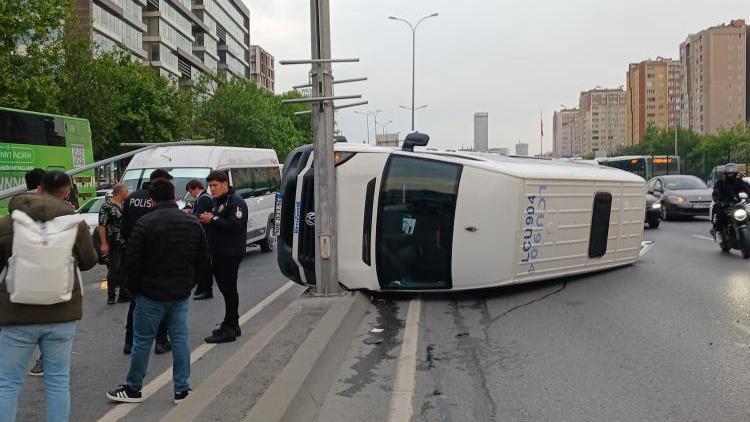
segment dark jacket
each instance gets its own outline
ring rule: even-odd
[[[143,188],[132,193],[127,197],[123,205],[122,216],[121,233],[126,243],[136,223],[142,216],[152,211],[152,203],[146,182]]]
[[[731,203],[739,199],[739,193],[744,192],[750,195],[750,184],[742,180],[742,178],[738,176],[732,183],[723,178],[717,182],[714,186],[713,194],[712,194],[714,202],[721,204]]]
[[[196,281],[196,275],[208,267],[208,247],[205,233],[196,217],[180,211],[175,203],[159,203],[154,210],[138,220],[130,235],[125,255],[124,266],[130,291],[156,301],[172,301],[188,298]]]
[[[213,198],[207,193],[204,190],[198,197],[193,205],[192,211],[193,215],[198,216],[206,212],[210,212],[213,208]]]
[[[214,216],[213,220],[205,226],[212,255],[233,256],[245,256],[247,245],[248,206],[242,198],[230,191],[228,194],[214,200],[214,204],[212,212]]]
[[[4,281],[0,282],[0,325],[24,325],[60,323],[79,320],[82,318],[82,297],[80,289],[80,282],[76,273],[76,282],[71,300],[67,302],[50,305],[27,305],[11,303]],[[65,202],[50,195],[44,194],[22,194],[13,198],[9,205],[9,211],[19,210],[24,212],[36,221],[47,221],[59,216],[75,214],[72,206]],[[88,228],[85,222],[81,220],[72,254],[76,259],[78,267],[84,271],[92,268],[97,262],[97,257]],[[0,267],[4,269],[12,252],[13,222],[11,216],[0,217]]]

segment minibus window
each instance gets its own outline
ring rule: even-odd
[[[607,250],[608,234],[609,229],[612,199],[612,195],[607,192],[598,192],[595,196],[594,201],[591,228],[589,246],[589,258],[598,258],[604,256]]]
[[[453,229],[459,181],[462,167],[456,164],[408,156],[393,155],[389,160],[384,174],[378,207],[378,222],[376,236],[376,263],[379,282],[383,289],[448,289],[452,287],[451,269]]]

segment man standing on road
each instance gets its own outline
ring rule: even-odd
[[[185,399],[189,392],[190,358],[190,348],[188,340],[188,313],[191,291],[195,284],[196,276],[208,263],[208,247],[205,233],[197,219],[193,216],[180,211],[176,203],[174,186],[164,179],[151,182],[149,195],[154,203],[154,211],[143,217],[137,222],[131,233],[125,257],[125,266],[129,290],[135,294],[134,329],[134,342],[130,368],[125,384],[107,393],[109,399],[116,402],[137,403],[143,400],[141,391],[148,366],[150,350],[162,322],[167,324],[172,343],[174,398],[176,404]]]
[[[0,281],[0,358],[0,421],[13,422],[16,416],[18,395],[22,387],[26,369],[35,347],[39,346],[42,352],[45,371],[44,376],[45,392],[47,403],[47,421],[68,422],[70,410],[70,396],[69,389],[71,352],[76,330],[76,321],[82,319],[82,301],[81,282],[78,271],[73,271],[74,285],[70,300],[50,305],[33,305],[16,303],[11,301],[6,280]],[[45,173],[39,194],[24,194],[14,197],[10,202],[9,211],[20,210],[36,221],[48,221],[57,217],[74,214],[73,209],[64,201],[71,188],[70,176],[57,170]],[[82,220],[77,228],[74,246],[70,252],[80,270],[88,270],[96,265],[97,257],[87,225]],[[0,266],[6,267],[12,254],[24,252],[12,250],[14,233],[12,217],[6,216],[0,219]]]
[[[162,169],[156,169],[150,175],[148,183],[143,183],[140,189],[129,195],[125,201],[122,218],[122,235],[125,241],[126,254],[130,235],[135,225],[140,218],[152,211],[152,201],[148,190],[150,184],[159,179],[168,181],[172,180],[172,176],[166,171]],[[135,307],[135,303],[131,301],[127,316],[125,345],[123,351],[127,356],[131,353],[133,342],[133,312]],[[169,352],[171,349],[165,326],[161,326],[156,339],[155,354],[163,354]],[[126,277],[127,271],[122,275],[121,283],[128,284]]]
[[[38,193],[45,171],[40,168],[35,168],[25,173],[25,179],[27,190],[31,193]],[[43,359],[41,355],[35,362],[28,372],[30,376],[40,377],[44,375]]]
[[[210,191],[214,199],[213,209],[209,212],[202,213],[199,218],[206,228],[211,254],[213,275],[225,301],[225,316],[219,328],[213,331],[211,335],[204,340],[208,343],[222,343],[235,341],[241,334],[239,323],[239,300],[237,286],[238,272],[241,261],[246,252],[248,211],[245,201],[233,192],[229,185],[229,178],[226,172],[217,170],[210,173],[207,179]]]
[[[107,283],[108,293],[107,304],[112,305],[117,302],[125,303],[130,301],[130,295],[125,287],[119,283],[121,264],[125,243],[121,230],[122,222],[122,206],[128,195],[128,187],[123,184],[117,184],[113,187],[112,196],[106,199],[99,212],[99,224],[97,228],[102,256],[107,257]],[[117,298],[117,290],[119,286],[119,298]]]
[[[206,192],[204,184],[200,181],[195,179],[188,182],[186,186],[187,191],[194,200],[192,207],[192,214],[199,218],[204,213],[210,212],[213,207],[213,200],[210,195]],[[204,300],[213,298],[212,286],[213,284],[213,277],[209,266],[204,273],[198,275],[198,282],[195,293],[194,300]]]

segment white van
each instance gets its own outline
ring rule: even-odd
[[[132,159],[123,176],[121,182],[127,185],[130,192],[139,189],[143,183],[148,181],[150,173],[156,168],[166,169],[173,177],[177,198],[183,198],[186,194],[186,183],[195,178],[206,184],[206,178],[212,170],[223,170],[229,172],[230,184],[248,205],[248,224],[247,228],[249,244],[258,243],[265,252],[271,252],[276,246],[276,237],[274,233],[274,199],[280,183],[279,162],[275,151],[271,149],[261,149],[215,146],[169,146],[156,148],[136,154]]]
[[[632,264],[638,260],[642,242],[645,205],[645,182],[640,176],[607,167],[524,158],[499,157],[495,160],[453,152],[431,150],[413,151],[408,145],[401,150],[342,143],[335,144],[339,281],[348,288],[373,290],[438,291],[474,289],[529,282],[597,271]],[[281,270],[289,279],[302,284],[315,284],[315,223],[312,161],[312,147],[306,146],[293,151],[286,160],[279,203],[281,211],[278,259]]]

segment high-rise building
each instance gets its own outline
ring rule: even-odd
[[[79,20],[79,32],[105,50],[122,49],[151,66],[167,77],[189,83],[201,72],[213,72],[222,68],[235,77],[250,77],[249,67],[250,53],[249,12],[241,0],[76,0],[76,13]]]
[[[488,152],[488,112],[478,112],[474,114],[474,151],[479,152]]]
[[[727,24],[706,29],[696,34],[691,34],[680,46],[680,59],[682,67],[681,88],[682,126],[689,128],[700,134],[710,134],[748,120],[750,113],[748,89],[748,49],[750,45],[747,41],[750,30],[744,20],[735,20]]]
[[[250,50],[250,78],[258,85],[273,93],[275,92],[275,68],[274,57],[259,46],[253,45]]]
[[[527,143],[522,143],[520,142],[515,145],[515,155],[518,156],[529,156],[529,144]]]
[[[680,61],[658,57],[656,60],[648,60],[638,63],[630,64],[627,76],[626,114],[627,118],[627,145],[635,145],[640,143],[650,127],[661,129],[669,129],[679,125],[680,115]]]
[[[625,109],[626,93],[622,88],[612,89],[598,88],[582,92],[579,99],[580,121],[580,129],[577,134],[584,155],[593,153],[597,156],[611,156],[615,154],[620,146],[624,145],[626,141],[626,113]]]
[[[581,147],[579,141],[580,110],[576,108],[571,109],[563,109],[555,112],[553,116],[553,156],[558,158],[563,157],[578,157],[582,155]]]

